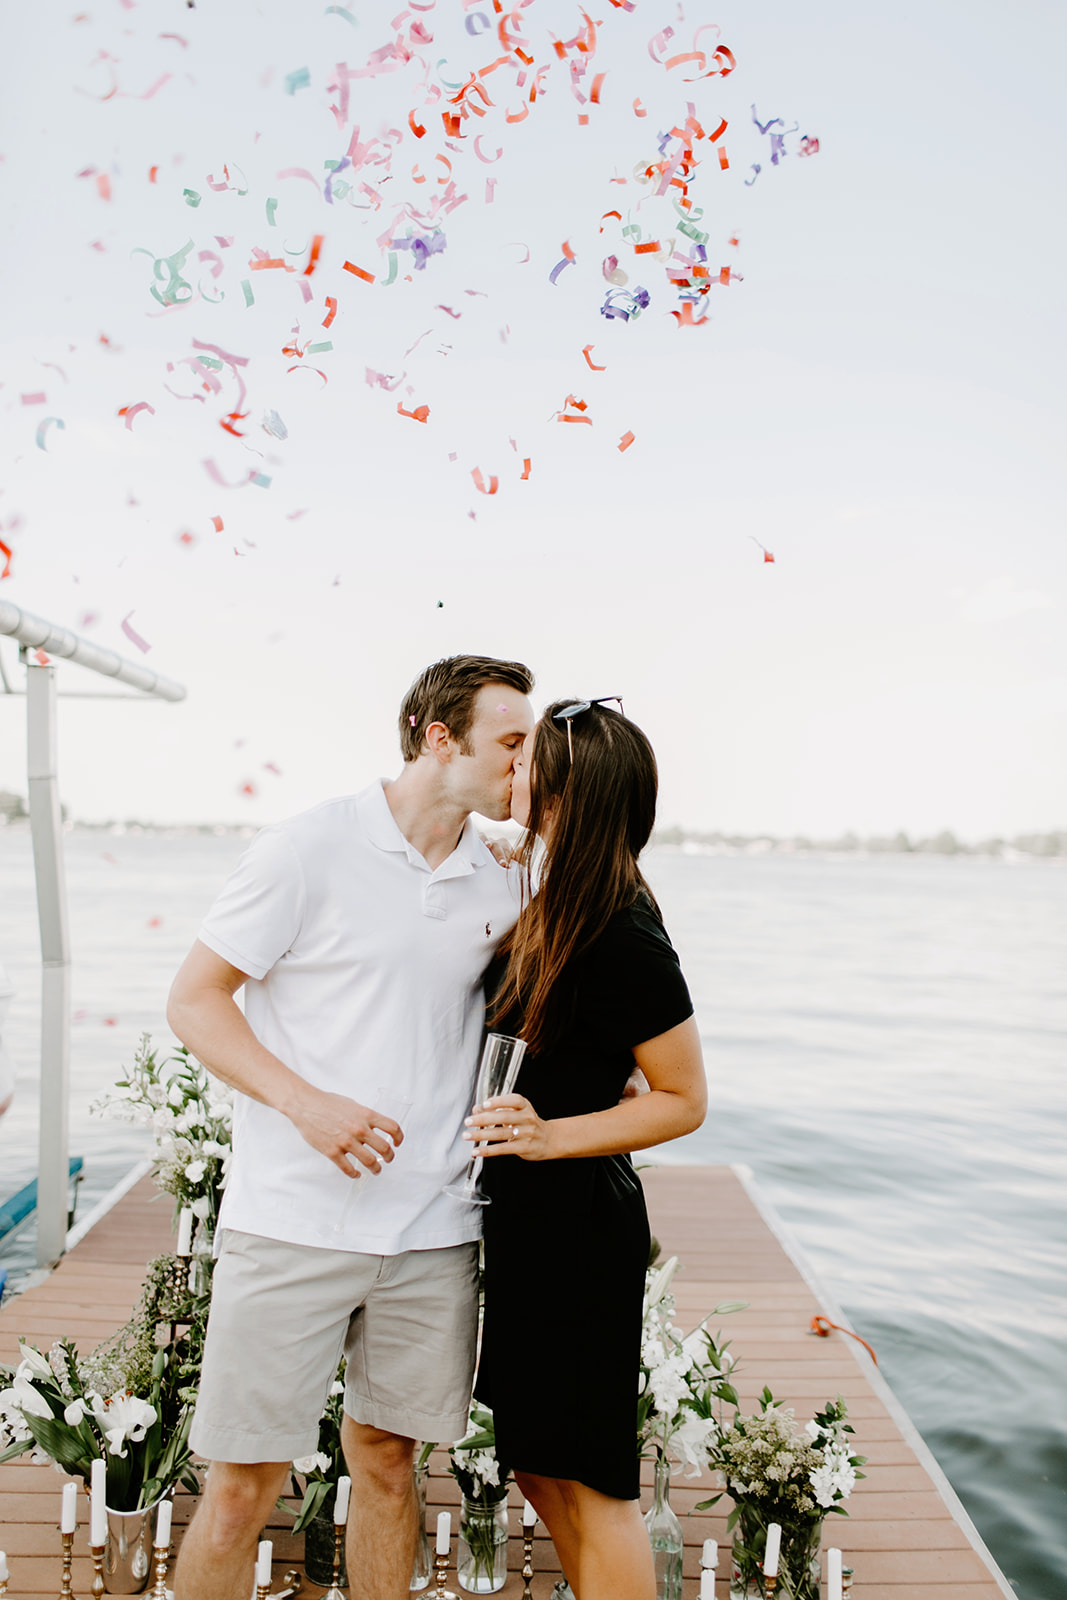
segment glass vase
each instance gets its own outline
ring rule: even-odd
[[[306,1576],[322,1588],[332,1584],[335,1543],[335,1528],[333,1512],[336,1501],[336,1488],[331,1486],[330,1491],[304,1531],[305,1547],[304,1556]],[[344,1542],[342,1540],[340,1583],[346,1587],[348,1582]]]
[[[670,1504],[669,1495],[669,1464],[665,1456],[660,1455],[656,1457],[653,1505],[644,1518],[652,1550],[655,1574],[657,1600],[682,1600],[683,1540],[681,1525]]]
[[[787,1593],[795,1600],[819,1600],[820,1564],[818,1555],[822,1532],[822,1518],[796,1523],[781,1522],[782,1532],[777,1593]],[[739,1514],[733,1535],[731,1569],[730,1600],[762,1600],[766,1593],[762,1564],[766,1545],[766,1524],[751,1508],[739,1505]]]
[[[462,1496],[461,1502],[457,1550],[457,1576],[460,1587],[472,1594],[494,1593],[503,1588],[507,1575],[508,1511],[506,1499],[490,1504]]]
[[[415,1592],[427,1589],[433,1573],[431,1552],[426,1530],[426,1504],[428,1464],[414,1468],[415,1493],[418,1511],[418,1521],[415,1560],[409,1590]]]

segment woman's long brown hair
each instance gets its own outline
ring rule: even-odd
[[[614,915],[632,904],[642,890],[659,912],[638,866],[638,857],[653,831],[658,780],[654,754],[644,732],[618,712],[596,704],[572,719],[573,765],[570,757],[566,724],[554,720],[554,714],[574,701],[561,700],[548,707],[535,730],[530,774],[531,806],[528,828],[516,855],[526,874],[527,893],[521,916],[499,948],[508,965],[490,1012],[491,1024],[517,1012],[521,1020],[518,1030],[532,1052],[542,1051],[557,1039],[567,1022],[560,980],[567,965],[594,943]],[[529,892],[547,813],[552,812],[550,839],[541,862],[537,892]]]

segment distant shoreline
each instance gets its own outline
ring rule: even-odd
[[[703,832],[672,826],[655,830],[652,845],[684,854],[734,856],[788,855],[836,855],[865,858],[887,855],[959,856],[1014,861],[1067,858],[1067,829],[1022,834],[1009,838],[993,836],[978,840],[963,840],[947,829],[932,836],[912,837],[902,830],[890,835],[861,836],[851,831],[832,838],[815,838],[804,835],[778,836],[766,833]],[[134,819],[93,822],[64,819],[64,830],[113,836],[146,835],[173,837],[224,837],[251,838],[263,823],[156,823]],[[0,792],[0,828],[29,829],[28,818],[22,798]],[[488,832],[509,831],[493,824]]]

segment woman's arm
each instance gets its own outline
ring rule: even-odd
[[[633,1058],[650,1086],[648,1092],[596,1113],[543,1121],[528,1100],[516,1094],[497,1097],[467,1119],[465,1138],[479,1141],[478,1152],[487,1156],[509,1154],[536,1161],[625,1153],[654,1146],[691,1132],[702,1124],[707,1110],[707,1088],[696,1018],[691,1017],[673,1029],[634,1048]]]

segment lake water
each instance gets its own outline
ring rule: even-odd
[[[649,854],[647,869],[693,990],[709,1072],[711,1107],[705,1128],[659,1155],[683,1162],[747,1162],[858,1331],[875,1347],[883,1372],[937,1456],[1005,1574],[1025,1600],[1061,1600],[1067,1593],[1067,1369],[1063,1347],[1067,1293],[1067,1117],[1067,863],[925,856],[691,855],[663,850]],[[66,840],[74,965],[71,1151],[87,1157],[81,1213],[145,1152],[142,1133],[89,1115],[89,1102],[120,1076],[142,1031],[166,1040],[163,1006],[170,977],[194,937],[201,915],[244,843],[233,837],[73,831]],[[0,1126],[0,1201],[35,1174],[39,966],[30,840],[23,825],[0,830],[0,956],[17,990],[6,1039],[21,1069],[18,1100]],[[33,1255],[24,1237],[0,1253],[14,1269]]]

